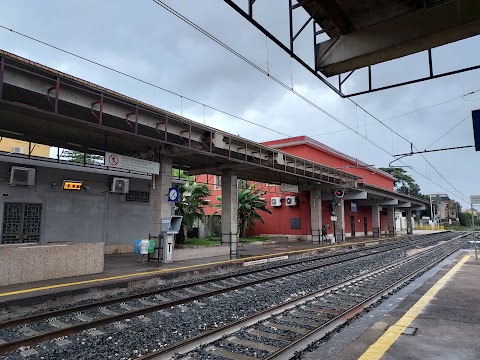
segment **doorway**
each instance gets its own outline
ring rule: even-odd
[[[5,203],[4,206],[1,242],[3,244],[39,243],[40,239],[42,211],[42,204],[34,203]]]
[[[350,217],[351,234],[352,238],[353,237],[356,235],[355,232],[355,217],[356,216],[352,215]]]
[[[364,217],[364,235],[367,236],[368,234],[368,218],[366,217]]]

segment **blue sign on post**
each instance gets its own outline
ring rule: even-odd
[[[473,129],[474,135],[475,149],[476,151],[480,151],[480,110],[473,110],[472,113]]]
[[[178,188],[169,188],[168,195],[168,201],[171,202],[179,202],[180,198],[180,189]]]

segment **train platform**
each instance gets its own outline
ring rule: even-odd
[[[83,297],[102,296],[102,293],[139,289],[163,284],[169,281],[187,280],[191,278],[228,271],[236,267],[243,267],[245,262],[249,262],[286,256],[293,257],[301,257],[311,255],[317,252],[375,243],[379,241],[393,241],[403,234],[394,237],[371,238],[365,237],[348,238],[346,242],[334,244],[314,244],[306,241],[290,242],[281,242],[267,245],[260,243],[251,244],[247,243],[238,248],[239,258],[231,261],[228,256],[218,256],[167,263],[159,263],[155,261],[143,262],[142,255],[132,254],[105,255],[105,269],[103,273],[81,276],[49,280],[5,286],[0,287],[0,309],[16,304],[26,306],[45,301],[74,296]],[[427,234],[437,231],[415,231],[416,235]]]
[[[408,360],[412,359],[472,360],[480,358],[480,345],[478,338],[480,327],[480,260],[476,260],[474,250],[463,250],[455,253],[408,285],[366,314],[350,322],[349,326],[331,336],[328,340],[321,343],[312,351],[304,354],[300,359],[307,360],[321,359],[340,360],[380,360]]]

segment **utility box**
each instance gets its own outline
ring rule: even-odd
[[[172,262],[174,235],[178,234],[181,224],[183,217],[178,215],[174,215],[169,218],[162,218],[161,223],[161,231],[163,234],[162,244],[163,250],[163,262],[166,263]]]
[[[169,218],[162,218],[161,228],[161,232],[164,233],[178,234],[181,224],[183,217],[178,215],[174,215]]]

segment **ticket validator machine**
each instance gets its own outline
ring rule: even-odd
[[[162,239],[163,255],[163,262],[166,263],[172,262],[172,258],[174,242],[174,235],[178,234],[181,224],[183,217],[178,215],[174,215],[168,218],[162,218],[161,223],[161,231],[163,235]]]

